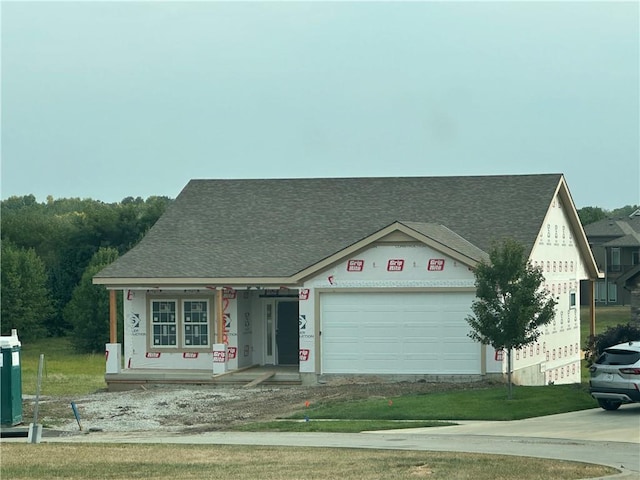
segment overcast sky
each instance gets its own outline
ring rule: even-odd
[[[128,196],[177,195],[191,178],[242,178],[472,175],[564,172],[577,207],[596,206],[608,209],[640,203],[639,2],[311,2],[147,2],[2,2],[2,193],[2,199],[15,195],[92,198],[112,203]]]

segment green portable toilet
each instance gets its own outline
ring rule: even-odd
[[[2,426],[13,426],[22,423],[22,390],[21,367],[21,344],[18,338],[16,330],[12,330],[11,336],[0,336],[0,414]]]

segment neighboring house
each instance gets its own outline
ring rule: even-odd
[[[107,353],[107,382],[134,371],[141,375],[196,371],[207,374],[236,371],[256,365],[293,365],[304,383],[313,383],[328,375],[383,375],[398,379],[476,379],[505,373],[506,355],[471,340],[466,319],[475,296],[474,265],[487,258],[493,244],[509,237],[523,244],[532,263],[543,268],[547,289],[558,301],[556,318],[544,330],[538,342],[514,353],[514,378],[517,383],[533,385],[580,382],[580,280],[595,280],[599,275],[563,175],[559,174],[497,176],[239,180],[192,180],[137,246],[95,276],[93,281],[111,290],[111,341]],[[116,337],[116,291],[124,292],[124,370]]]
[[[585,226],[584,230],[599,269],[604,272],[604,277],[596,282],[594,298],[597,305],[631,305],[631,291],[626,281],[628,276],[640,266],[640,210],[637,210],[627,217],[603,219]],[[581,290],[585,293],[589,288],[584,284]]]

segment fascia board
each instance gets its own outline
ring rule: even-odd
[[[282,277],[245,277],[205,278],[190,277],[180,278],[164,278],[160,277],[156,278],[134,278],[122,277],[116,278],[94,277],[93,284],[102,285],[112,289],[117,288],[137,287],[140,288],[167,288],[171,287],[180,288],[222,288],[226,287],[237,288],[257,287],[266,288],[273,288],[288,287],[297,288],[297,286],[292,284],[290,278]]]
[[[591,279],[604,278],[604,273],[599,271],[588,241],[580,220],[574,203],[568,189],[564,176],[562,176],[556,189],[555,195],[559,195],[564,204],[571,207],[565,210],[569,218],[570,224],[576,234],[576,242],[586,264],[587,270]]]

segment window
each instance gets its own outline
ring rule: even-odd
[[[640,264],[640,251],[638,250],[631,252],[631,261],[632,265],[636,265]]]
[[[184,299],[180,301],[176,299],[151,299],[150,304],[151,319],[150,317],[151,329],[150,348],[191,349],[199,349],[209,347],[211,343],[210,332],[210,302],[206,299]]]
[[[608,285],[608,298],[609,302],[617,302],[617,286],[615,283],[611,282]]]
[[[570,292],[569,297],[569,301],[570,307],[576,307],[576,292]]]
[[[620,271],[620,249],[621,248],[615,247],[611,249],[611,271]]]
[[[640,360],[640,352],[632,350],[609,348],[600,356],[596,362],[597,364],[606,365],[633,365]]]
[[[183,325],[184,331],[184,346],[209,346],[208,309],[208,302],[204,300],[185,300],[183,303],[184,321]]]
[[[595,285],[595,293],[596,301],[605,303],[607,299],[605,284],[605,282],[603,281],[598,281]]]
[[[152,325],[153,345],[157,347],[177,347],[177,323],[176,308],[177,302],[174,300],[155,300],[151,302],[152,320]]]

